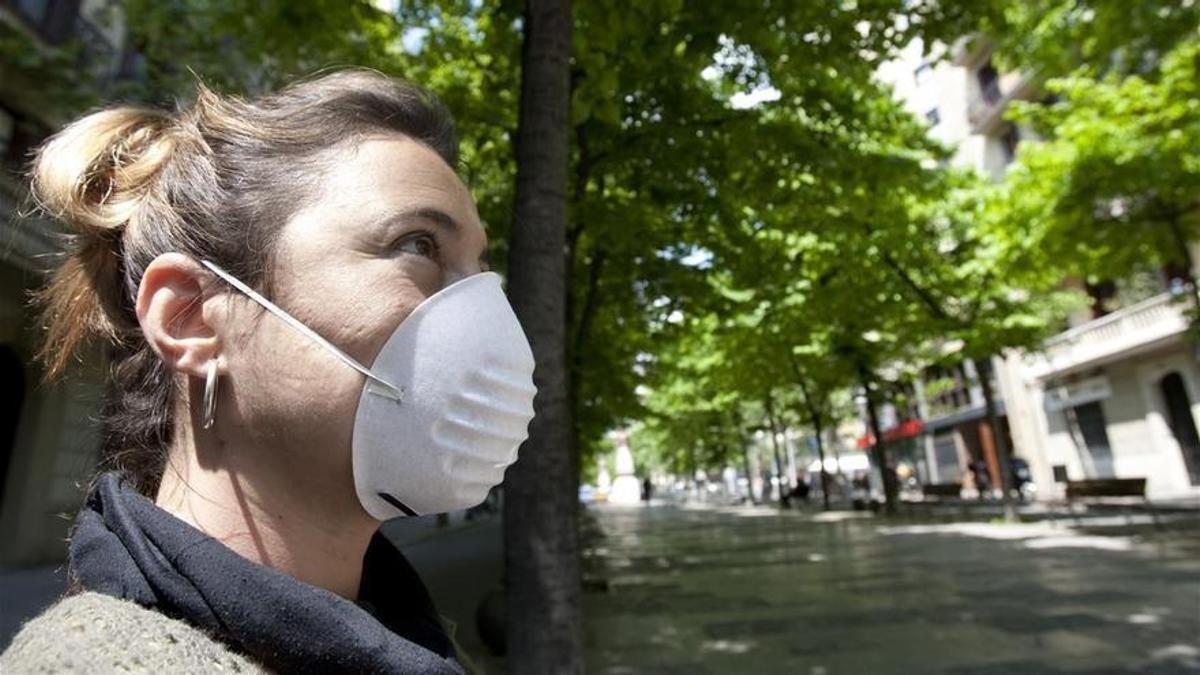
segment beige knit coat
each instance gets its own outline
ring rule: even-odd
[[[134,603],[94,592],[85,592],[63,599],[24,625],[9,647],[0,657],[0,671],[3,675],[33,673],[259,673],[264,670],[246,657],[236,653],[196,628]]]

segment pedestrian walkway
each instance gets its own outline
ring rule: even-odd
[[[589,541],[584,558],[589,581],[584,601],[589,673],[958,673],[1195,672],[1200,669],[1200,543],[1195,522],[1174,522],[1159,530],[1117,518],[1085,522],[1083,529],[1052,521],[1026,524],[916,522],[912,519],[885,520],[857,512],[804,514],[760,508],[659,507],[633,508],[600,507],[592,509],[602,536]]]
[[[25,621],[37,615],[65,592],[66,586],[65,564],[57,564],[31,568],[9,569],[0,568],[0,652],[6,648]]]
[[[475,613],[480,602],[489,591],[500,588],[503,571],[503,523],[499,516],[489,515],[472,521],[456,520],[442,530],[419,527],[415,518],[410,524],[401,519],[385,525],[383,530],[391,536],[423,579],[440,613],[457,626],[455,638],[460,648],[476,667],[489,674],[503,672],[503,660],[492,656],[483,643],[476,628]],[[402,540],[395,528],[413,536]]]

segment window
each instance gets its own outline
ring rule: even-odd
[[[1000,139],[1004,150],[1005,162],[1007,164],[1012,162],[1016,156],[1017,147],[1020,141],[1020,136],[1018,128],[1013,124],[1010,123],[1006,125],[1005,130]]]
[[[939,435],[934,438],[934,453],[937,465],[937,475],[939,483],[952,483],[961,481],[959,459],[956,439],[952,432],[948,434]]]
[[[989,104],[996,104],[1001,98],[1001,94],[999,86],[999,74],[990,59],[980,67],[976,74],[977,80],[982,98]]]
[[[1110,306],[1116,298],[1118,289],[1116,282],[1108,278],[1095,283],[1085,282],[1085,290],[1090,300],[1090,306],[1092,318],[1097,319],[1110,314],[1114,308]]]
[[[1165,283],[1163,285],[1168,291],[1177,296],[1187,292],[1188,288],[1191,283],[1191,275],[1186,261],[1181,259],[1168,262],[1161,267],[1161,275]]]
[[[66,39],[73,30],[81,0],[0,0],[4,4],[13,7],[20,16],[46,40],[52,43],[57,43]]]
[[[925,115],[926,122],[932,127],[937,126],[940,122],[939,108],[935,107],[926,112]]]
[[[961,363],[950,367],[936,366],[926,370],[925,377],[927,394],[931,417],[937,417],[954,412],[972,403],[970,395],[971,378],[968,377]]]
[[[930,63],[926,62],[922,62],[914,71],[914,81],[919,86],[924,84],[930,80],[932,76],[932,67]]]
[[[893,400],[898,418],[897,423],[899,423],[907,420],[920,419],[920,414],[918,409],[916,392],[915,388],[911,382],[901,382],[897,387]]]
[[[1065,412],[1072,437],[1079,451],[1086,478],[1114,478],[1113,456],[1106,428],[1106,420],[1100,402],[1095,401],[1066,409]]]
[[[1182,376],[1177,372],[1172,372],[1160,379],[1159,386],[1167,413],[1166,417],[1172,433],[1182,453],[1189,475],[1190,482],[1194,485],[1200,484],[1200,439],[1191,410],[1191,403]]]

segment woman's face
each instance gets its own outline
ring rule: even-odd
[[[371,139],[334,149],[321,191],[286,223],[278,237],[272,271],[272,301],[365,366],[370,366],[393,331],[422,301],[449,284],[483,270],[487,240],[470,193],[449,166],[432,149],[399,135]],[[217,414],[254,442],[257,474],[282,483],[273,486],[309,500],[329,501],[321,506],[335,518],[365,516],[355,496],[351,465],[351,439],[363,377],[327,351],[240,295],[230,325],[235,327],[223,348],[231,394],[224,394]]]

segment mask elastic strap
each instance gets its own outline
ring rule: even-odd
[[[371,392],[398,401],[403,400],[403,390],[382,379],[340,349],[250,287],[211,261],[201,260],[203,265],[296,330],[325,348],[340,360],[369,379],[368,387]]]

